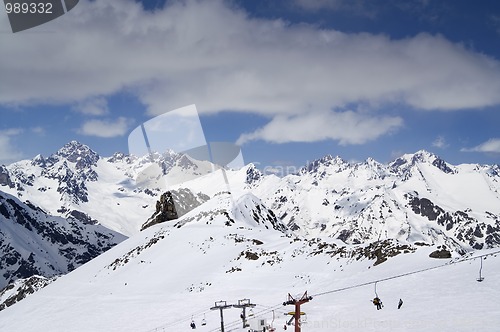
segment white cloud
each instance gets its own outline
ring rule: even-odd
[[[444,137],[445,136],[439,136],[432,142],[432,146],[435,147],[442,149],[447,148],[449,145],[446,141]]]
[[[294,142],[311,142],[325,140],[329,139],[338,140],[341,145],[356,144],[361,144],[375,139],[383,135],[399,129],[403,125],[403,121],[400,117],[378,116],[371,116],[350,111],[338,112],[313,113],[303,114],[291,117],[281,116],[276,117],[266,125],[254,132],[241,135],[237,143],[242,144],[254,140],[263,140],[275,143]]]
[[[33,127],[29,130],[32,130],[30,131],[38,135],[45,135],[46,132],[44,128],[40,126],[35,126],[37,127]]]
[[[259,113],[274,119],[258,133],[264,137],[279,141],[267,129],[282,124],[295,125],[305,111],[309,118],[326,116],[321,112],[328,109],[339,110],[349,104],[364,103],[382,109],[385,104],[397,103],[424,110],[453,110],[484,107],[500,103],[500,62],[438,36],[423,34],[395,41],[385,36],[366,33],[351,34],[304,25],[291,25],[279,20],[268,20],[252,18],[221,1],[171,1],[161,10],[146,12],[136,2],[106,0],[94,1],[82,0],[73,11],[41,27],[54,32],[49,34],[32,33],[0,34],[0,44],[10,46],[0,48],[0,73],[0,104],[54,103],[93,100],[121,91],[134,92],[153,116],[194,102],[201,113],[218,112],[224,110]],[[337,137],[343,144],[367,140],[348,133],[349,127],[327,137]],[[98,106],[81,109],[93,115],[101,115],[106,109]],[[6,15],[0,17],[0,28],[9,29]],[[395,119],[372,113],[362,124],[374,118]],[[288,135],[292,139],[309,139],[307,135]],[[347,125],[356,126],[357,122],[344,120]],[[326,135],[311,135],[319,139]],[[330,117],[343,118],[339,114]]]
[[[96,98],[91,98],[82,102],[78,103],[73,109],[76,111],[84,114],[98,116],[108,114],[109,112],[108,104],[106,99],[102,97],[94,97]]]
[[[15,143],[12,142],[14,137],[18,135],[22,134],[23,130],[18,128],[10,128],[12,129],[0,130],[0,164],[8,164],[15,161],[19,160],[23,158],[23,154],[15,147]]]
[[[473,152],[494,153],[500,153],[500,138],[491,138],[491,139],[472,148],[462,148],[461,151],[466,152]]]
[[[89,136],[94,136],[106,138],[121,136],[125,135],[127,133],[132,122],[131,120],[123,117],[120,117],[114,121],[110,120],[92,120],[86,121],[78,131],[81,134]]]

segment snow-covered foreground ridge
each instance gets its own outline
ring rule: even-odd
[[[274,325],[280,331],[289,317],[283,314],[293,310],[292,306],[283,307],[287,294],[300,295],[307,290],[313,299],[301,307],[308,317],[302,331],[454,331],[495,330],[500,322],[497,299],[500,294],[500,259],[496,249],[482,250],[484,282],[477,282],[480,259],[468,254],[464,257],[454,253],[452,259],[440,260],[428,258],[437,246],[414,246],[391,241],[387,244],[390,253],[400,244],[399,252],[383,263],[375,264],[379,257],[370,255],[369,244],[347,245],[340,240],[296,237],[255,195],[247,194],[236,197],[222,193],[180,218],[153,226],[129,238],[103,254],[19,303],[0,312],[0,331],[191,331],[190,322],[194,319],[200,331],[217,331],[220,325],[219,312],[210,310],[216,301],[224,300],[231,304],[248,297],[255,305],[253,319],[266,319],[270,325],[274,313]],[[224,311],[226,331],[243,331],[239,317],[241,311],[233,308]],[[375,295],[374,281],[378,281],[376,291],[385,307],[378,312],[370,301]],[[399,311],[397,305],[400,298],[405,302]],[[201,326],[201,319],[206,319],[207,325]]]

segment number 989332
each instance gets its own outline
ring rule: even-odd
[[[31,3],[25,2],[5,2],[5,9],[7,14],[52,14],[52,9],[53,5],[49,2],[43,3],[45,2],[29,2]]]

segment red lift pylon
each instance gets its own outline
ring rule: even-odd
[[[301,332],[300,319],[301,313],[300,306],[305,303],[309,302],[312,298],[313,297],[307,295],[307,290],[302,296],[299,300],[295,299],[292,295],[288,294],[288,299],[286,302],[282,302],[284,306],[289,305],[294,305],[295,307],[295,311],[293,316],[295,323],[295,332]]]

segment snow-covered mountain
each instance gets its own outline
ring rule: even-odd
[[[496,165],[451,165],[429,152],[421,151],[411,155],[405,155],[386,165],[369,159],[361,163],[350,164],[337,157],[327,156],[308,165],[295,174],[280,178],[269,176],[253,176],[248,186],[293,230],[309,237],[326,236],[339,239],[346,243],[355,244],[387,239],[396,239],[403,242],[424,242],[430,244],[444,244],[462,253],[474,249],[491,248],[500,245],[500,167]],[[256,169],[247,171],[254,174]]]
[[[453,253],[452,260],[433,259],[428,256],[439,246],[401,244],[395,240],[380,241],[369,244],[350,245],[331,237],[308,239],[294,234],[261,199],[250,193],[238,195],[221,192],[180,218],[154,225],[134,235],[81,267],[57,280],[26,299],[0,312],[0,331],[135,331],[191,331],[191,320],[203,331],[217,331],[220,326],[220,311],[209,309],[221,300],[233,305],[242,299],[248,299],[256,305],[248,315],[248,322],[251,326],[262,319],[282,331],[282,327],[291,317],[285,314],[294,310],[293,306],[282,306],[288,293],[300,297],[306,290],[313,299],[300,308],[308,315],[303,331],[330,331],[340,329],[347,331],[470,331],[479,328],[493,331],[500,323],[496,304],[500,289],[500,279],[495,277],[500,271],[500,261],[491,250],[482,250],[484,254],[492,254],[484,260],[483,283],[476,282],[479,261]],[[241,309],[229,308],[223,311],[226,331],[242,331]],[[370,301],[377,294],[384,303],[384,309],[378,312]],[[397,304],[401,297],[404,301],[403,309],[397,310]]]
[[[385,165],[371,159],[358,163],[349,163],[338,157],[326,156],[305,166],[297,173],[280,178],[273,175],[264,175],[251,164],[234,171],[228,170],[225,175],[214,169],[210,163],[191,159],[187,156],[170,151],[139,158],[119,153],[107,158],[100,157],[88,147],[73,140],[47,159],[39,155],[32,160],[18,162],[0,169],[0,188],[24,201],[28,200],[51,214],[66,217],[71,216],[103,225],[128,236],[137,233],[154,212],[156,203],[167,189],[185,192],[183,197],[204,197],[203,201],[219,192],[230,190],[237,196],[249,191],[261,199],[292,231],[307,237],[331,237],[349,244],[356,244],[391,239],[412,243],[442,244],[462,253],[470,250],[495,247],[500,243],[500,166],[469,164],[455,166],[426,151],[404,155]],[[176,204],[183,205],[183,198],[178,197]],[[225,182],[224,175],[229,180],[229,189]]]
[[[7,284],[21,278],[26,278],[36,275],[50,277],[66,273],[87,262],[125,239],[122,234],[112,231],[100,225],[96,225],[90,222],[83,222],[76,217],[71,216],[67,218],[49,215],[42,209],[28,202],[24,203],[10,195],[0,192],[0,289],[4,288]]]
[[[101,157],[87,146],[73,140],[48,158],[39,155],[32,160],[25,160],[6,166],[0,166],[0,190],[16,196],[23,201],[28,200],[53,215],[65,217],[71,216],[102,225],[128,236],[139,231],[141,226],[151,214],[158,197],[166,190],[162,185],[154,186],[148,181],[142,182],[153,166],[163,165],[159,175],[163,177],[161,183],[174,184],[178,181],[191,179],[212,171],[212,166],[206,162],[195,161],[186,156],[169,151],[140,158],[119,153],[107,158]]]
[[[425,252],[433,257],[449,257],[477,250],[495,248],[500,244],[500,167],[496,165],[453,165],[426,151],[404,155],[385,165],[371,159],[358,163],[349,163],[338,157],[326,156],[303,167],[299,172],[282,177],[262,174],[252,163],[238,170],[222,171],[208,162],[194,160],[187,156],[169,151],[140,158],[118,152],[107,158],[99,156],[87,146],[72,141],[48,158],[42,156],[0,167],[0,191],[4,191],[8,220],[14,218],[12,201],[36,221],[55,220],[69,228],[80,229],[76,242],[101,245],[101,249],[91,250],[97,254],[123,239],[114,233],[114,242],[105,243],[94,237],[91,228],[99,226],[105,235],[110,229],[126,236],[138,236],[142,227],[146,233],[163,223],[162,198],[168,188],[173,198],[179,218],[172,224],[181,229],[195,221],[208,224],[221,218],[228,227],[237,220],[238,228],[245,229],[245,222],[261,221],[264,226],[257,229],[259,233],[279,231],[280,237],[297,236],[297,255],[305,254],[361,260],[372,260],[376,266],[402,253]],[[30,267],[25,274],[17,273],[21,265],[5,263],[11,269],[4,282],[39,274],[47,277],[66,272],[84,261],[78,259],[77,263],[63,261],[65,268]],[[31,252],[42,254],[43,250],[16,246],[20,257],[29,262]],[[22,227],[12,232],[13,237],[30,237]],[[49,249],[50,258],[45,260],[59,262],[58,249],[54,257]],[[274,249],[273,260],[287,256]],[[257,252],[251,251],[243,257],[263,257]],[[233,273],[243,268],[236,265],[229,268]],[[193,216],[191,209],[203,209]],[[240,207],[236,210],[223,204]],[[212,228],[202,232],[209,235]],[[173,244],[173,252],[180,250]]]

